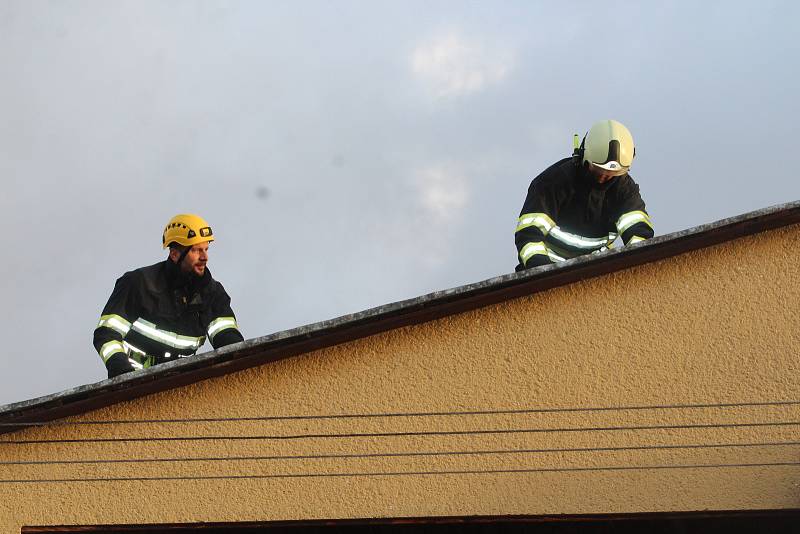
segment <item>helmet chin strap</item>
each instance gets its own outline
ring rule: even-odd
[[[183,261],[192,247],[187,247],[181,254],[176,262],[179,268],[180,268],[181,265]]]

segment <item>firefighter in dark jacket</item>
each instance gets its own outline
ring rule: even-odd
[[[573,156],[559,161],[544,171],[532,181],[517,224],[515,235],[519,263],[516,270],[544,265],[608,249],[619,236],[626,246],[653,237],[654,230],[637,185],[628,173],[635,154],[633,138],[625,126],[615,120],[604,120],[593,125],[580,144],[575,135]]]
[[[105,364],[110,378],[125,373],[193,355],[204,343],[207,337],[215,349],[244,340],[230,305],[230,298],[221,284],[213,278],[206,266],[209,243],[214,240],[212,228],[198,215],[181,214],[173,217],[165,227],[162,237],[163,248],[169,248],[169,255],[165,261],[128,272],[118,279],[94,332],[94,346]]]

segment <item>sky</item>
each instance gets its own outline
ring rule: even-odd
[[[93,330],[116,279],[125,272],[164,260],[160,232],[175,213],[200,213],[215,229],[208,267],[229,293],[243,334],[248,339],[512,272],[517,261],[513,232],[530,181],[547,166],[571,153],[573,133],[583,134],[598,120],[613,118],[630,128],[638,148],[631,174],[639,184],[658,236],[800,198],[796,166],[800,49],[796,28],[800,4],[793,1],[605,1],[370,1],[0,0],[0,289],[2,293],[0,406],[104,379],[107,373],[91,343]]]

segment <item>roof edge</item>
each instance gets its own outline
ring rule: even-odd
[[[658,237],[633,245],[572,259],[561,263],[494,277],[478,282],[443,290],[260,337],[146,370],[24,401],[0,406],[0,435],[27,426],[82,413],[146,395],[191,384],[200,381],[402,327],[422,323],[449,315],[460,313],[689,252],[735,239],[794,224],[800,223],[800,200],[774,206]]]

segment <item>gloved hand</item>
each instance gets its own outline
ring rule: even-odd
[[[218,333],[215,337],[213,343],[212,343],[215,349],[235,343],[245,341],[239,330],[235,328],[229,328]]]
[[[134,371],[134,369],[125,353],[119,352],[107,360],[106,365],[108,372],[108,379],[125,373]]]
[[[553,263],[549,256],[542,254],[536,254],[529,258],[525,266],[525,270],[526,269],[532,268],[544,265],[548,265]]]

